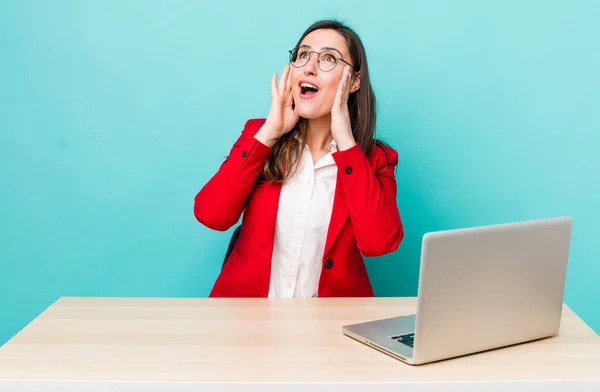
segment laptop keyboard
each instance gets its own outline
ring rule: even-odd
[[[409,333],[405,334],[402,334],[390,337],[393,339],[399,342],[407,345],[411,347],[413,347],[414,341],[414,333]]]

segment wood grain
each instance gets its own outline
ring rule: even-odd
[[[600,337],[565,305],[560,335],[548,339],[416,367],[407,365],[351,339],[342,334],[342,326],[346,324],[413,313],[416,306],[416,298],[251,299],[105,298],[67,298],[59,299],[0,349],[0,379],[11,380],[137,380],[160,381],[305,381],[316,382],[341,381],[360,382],[594,379],[600,377]]]

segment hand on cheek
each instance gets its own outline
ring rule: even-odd
[[[351,85],[352,77],[351,67],[347,65],[344,69],[343,74],[340,80],[332,108],[331,113],[331,132],[339,150],[346,150],[353,147],[356,143],[352,131],[348,107],[348,99]]]

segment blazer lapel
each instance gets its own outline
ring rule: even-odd
[[[325,244],[324,254],[328,253],[335,240],[339,234],[349,216],[349,212],[345,196],[345,193],[341,183],[341,175],[338,171],[333,207]],[[265,187],[264,192],[265,223],[267,235],[270,241],[267,251],[273,252],[274,239],[277,214],[282,185],[267,182],[263,186]]]
[[[265,224],[267,236],[270,240],[267,250],[272,253],[274,241],[277,213],[282,185],[277,183],[265,182],[263,186],[265,187],[264,192],[264,201],[263,206],[265,215]]]
[[[340,179],[341,175],[339,171],[338,172],[334,200],[331,218],[328,230],[324,252],[324,256],[328,253],[335,240],[338,236],[345,223],[349,216],[349,212],[343,187]]]

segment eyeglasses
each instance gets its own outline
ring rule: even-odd
[[[334,69],[338,63],[338,60],[350,65],[354,71],[356,71],[355,67],[350,63],[339,56],[332,51],[325,51],[321,52],[311,51],[307,49],[301,48],[288,51],[290,54],[290,64],[296,68],[300,68],[306,65],[310,59],[311,53],[316,53],[318,56],[318,68],[325,72],[328,72]]]

